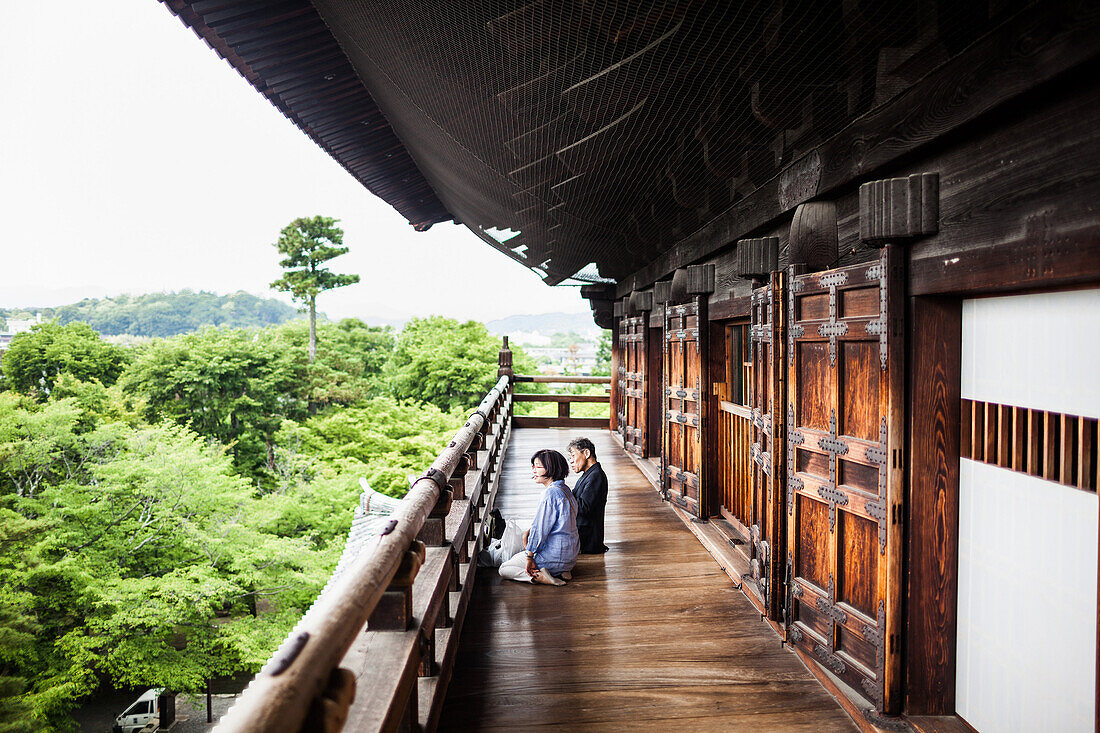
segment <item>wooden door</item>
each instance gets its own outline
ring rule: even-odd
[[[613,353],[616,363],[614,376],[616,389],[613,409],[616,418],[615,423],[615,430],[623,437],[625,446],[626,436],[626,376],[626,329],[623,318],[616,321],[616,336]]]
[[[625,367],[623,374],[623,427],[621,431],[626,449],[640,456],[646,456],[646,425],[648,393],[646,381],[647,362],[646,343],[647,313],[643,311],[642,315],[624,318],[622,322],[622,339]]]
[[[666,495],[670,500],[699,517],[705,517],[706,505],[701,494],[704,483],[702,474],[703,448],[701,427],[705,410],[705,395],[702,390],[705,346],[705,299],[697,296],[694,301],[681,304],[668,304],[665,309],[664,353],[666,382],[664,408],[663,472]]]
[[[878,261],[869,264],[789,277],[787,304],[788,380],[786,483],[789,583],[788,639],[870,699],[880,711],[897,712],[900,706],[899,662],[900,570],[903,462],[903,262],[892,245],[883,250]]]
[[[764,602],[766,614],[775,621],[782,621],[783,609],[781,587],[786,563],[776,560],[778,551],[784,546],[781,489],[784,477],[785,435],[784,409],[786,402],[784,323],[784,273],[774,272],[767,286],[752,291],[750,324],[751,370],[750,400],[752,433],[752,483],[751,572]]]

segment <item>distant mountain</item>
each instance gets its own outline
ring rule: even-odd
[[[574,332],[594,339],[599,337],[601,330],[594,322],[591,313],[562,313],[561,312],[533,315],[516,315],[487,322],[486,326],[490,333],[498,335],[505,335],[513,333],[537,333],[548,336],[557,333]]]
[[[61,323],[86,322],[104,336],[122,335],[164,337],[196,330],[209,325],[229,327],[260,327],[280,324],[300,316],[295,308],[278,300],[262,298],[242,291],[224,297],[210,292],[184,290],[177,293],[158,293],[134,296],[126,295],[102,299],[86,299],[74,304],[50,308],[22,308],[0,309],[0,317],[37,312],[45,320],[58,319]]]

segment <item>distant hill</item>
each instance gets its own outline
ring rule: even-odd
[[[490,321],[485,324],[491,334],[503,335],[520,332],[529,333],[539,333],[547,336],[557,333],[573,332],[595,339],[599,337],[601,330],[596,326],[590,313],[559,313],[532,315],[516,315],[496,320]]]
[[[158,293],[134,296],[126,295],[102,299],[85,299],[75,304],[51,308],[32,308],[0,309],[0,317],[6,318],[18,314],[39,313],[44,320],[58,319],[61,323],[86,322],[104,336],[120,335],[165,337],[196,330],[209,325],[232,327],[260,327],[284,323],[299,316],[295,308],[278,300],[261,298],[242,291],[224,297],[210,292],[184,290],[177,293]]]

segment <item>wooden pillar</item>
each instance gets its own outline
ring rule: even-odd
[[[953,715],[955,709],[956,626],[958,578],[959,466],[961,382],[961,301],[957,299],[917,297],[911,300],[910,391],[910,500],[908,504],[908,599],[906,629],[905,710],[910,715]]]

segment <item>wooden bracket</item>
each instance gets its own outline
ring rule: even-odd
[[[448,488],[441,492],[439,498],[421,527],[416,539],[432,546],[441,546],[445,544],[445,520],[450,511],[453,497],[452,489]]]
[[[307,731],[341,731],[347,720],[350,706],[355,696],[356,688],[356,677],[352,671],[344,668],[334,668],[331,673],[329,680],[321,695],[313,700],[300,729],[303,733]]]
[[[860,240],[876,245],[934,234],[939,231],[939,173],[921,173],[902,178],[883,179],[866,183],[859,188],[860,226]]]
[[[369,617],[368,626],[371,630],[387,630],[408,631],[412,626],[412,589],[416,576],[426,557],[426,549],[423,542],[414,540],[402,559],[396,573]]]
[[[743,278],[754,279],[767,277],[770,273],[778,268],[779,237],[774,237],[755,238],[743,239],[737,241],[733,265],[734,273]]]

